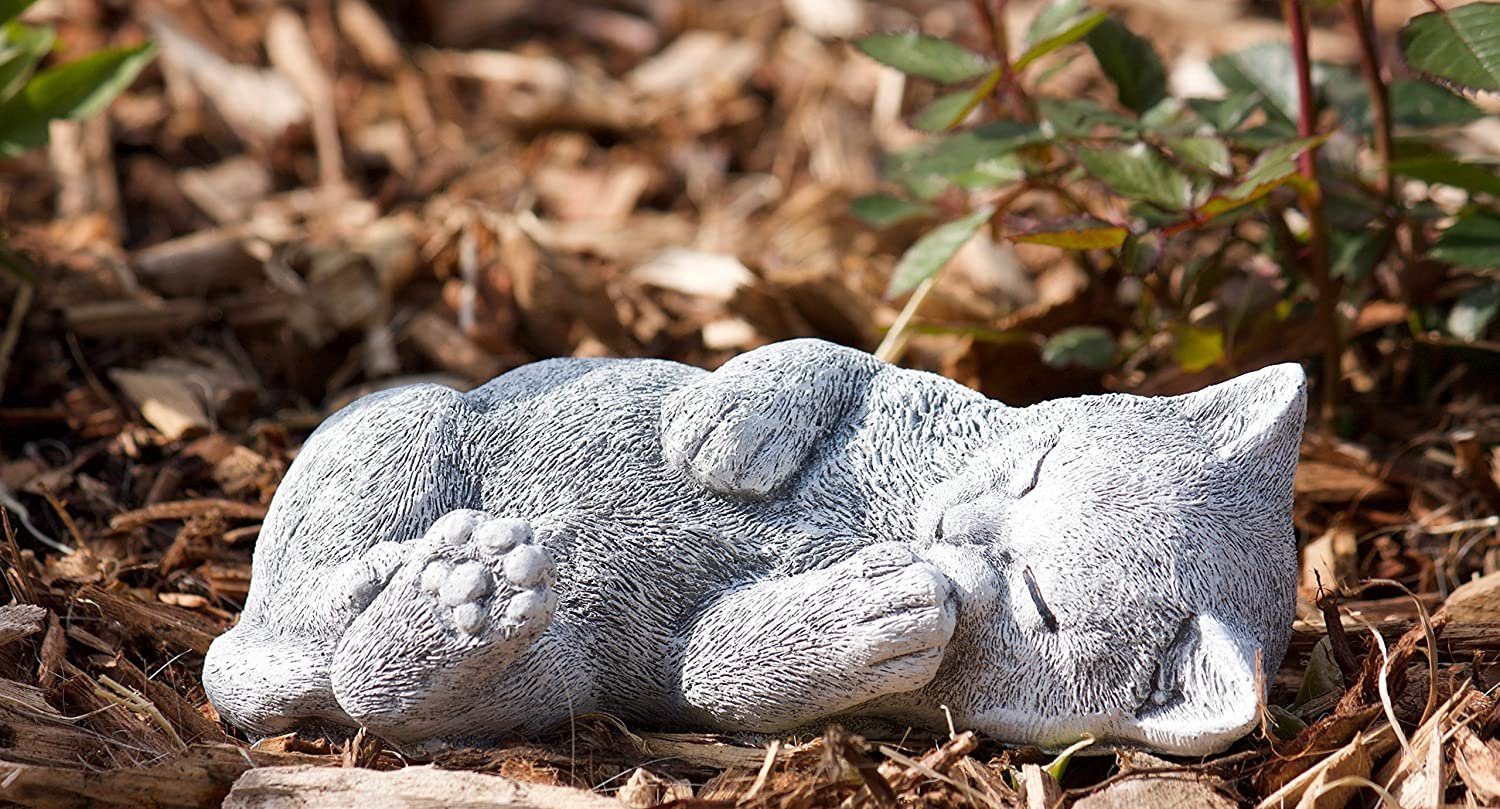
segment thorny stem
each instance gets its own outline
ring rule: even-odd
[[[1318,293],[1318,317],[1324,332],[1323,377],[1323,395],[1320,414],[1325,424],[1331,423],[1337,407],[1341,381],[1342,331],[1338,323],[1339,284],[1331,275],[1328,258],[1328,228],[1322,205],[1322,192],[1318,178],[1315,146],[1304,151],[1299,158],[1299,170],[1305,181],[1298,193],[1309,225],[1308,251],[1311,264],[1311,279]],[[1298,133],[1301,138],[1314,137],[1317,125],[1308,44],[1306,12],[1302,0],[1282,0],[1282,10],[1288,27],[1297,75],[1298,101]]]
[[[1372,121],[1374,133],[1374,142],[1380,165],[1380,176],[1378,188],[1384,197],[1388,210],[1395,211],[1395,189],[1391,170],[1392,154],[1392,124],[1389,103],[1388,88],[1384,79],[1365,0],[1344,0],[1344,6],[1359,43],[1362,70],[1371,100]]]

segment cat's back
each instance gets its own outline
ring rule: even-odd
[[[626,510],[675,483],[661,456],[658,431],[662,400],[688,382],[705,373],[702,369],[662,360],[561,358],[541,361],[511,371],[462,396],[463,407],[470,415],[464,422],[461,439],[483,502],[523,515],[566,510]]]

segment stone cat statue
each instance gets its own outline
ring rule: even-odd
[[[1256,725],[1262,691],[1283,658],[1293,616],[1296,554],[1291,516],[1292,481],[1305,412],[1305,378],[1299,366],[1280,364],[1186,396],[1151,398],[1113,394],[1008,408],[946,378],[886,365],[865,353],[814,339],[759,347],[710,372],[662,360],[553,359],[518,368],[469,393],[422,384],[367,395],[329,418],[306,443],[276,494],[255,549],[252,586],[240,621],[208,651],[203,684],[222,717],[253,733],[276,733],[306,722],[366,727],[410,752],[426,753],[546,728],[592,710],[659,727],[768,732],[802,728],[835,716],[878,717],[941,730],[952,723],[1011,742],[1060,747],[1084,736],[1195,756],[1222,749]]]

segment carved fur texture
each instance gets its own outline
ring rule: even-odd
[[[274,499],[256,548],[250,594],[238,625],[213,643],[203,673],[208,696],[224,718],[255,733],[278,732],[305,721],[364,727],[419,753],[542,729],[595,710],[652,726],[767,732],[799,728],[844,715],[881,717],[941,729],[948,721],[1014,742],[1062,747],[1084,735],[1189,755],[1221,750],[1257,723],[1257,701],[1284,654],[1293,615],[1296,564],[1290,497],[1305,408],[1305,378],[1297,365],[1274,366],[1186,396],[1152,398],[1110,394],[1008,408],[945,378],[882,364],[868,354],[816,340],[790,340],[745,353],[712,373],[660,360],[549,359],[512,371],[469,393],[424,384],[371,394],[330,417],[305,444]]]

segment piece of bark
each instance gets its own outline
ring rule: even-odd
[[[110,592],[91,585],[79,589],[75,603],[78,609],[86,610],[91,605],[106,619],[119,624],[126,634],[136,640],[143,641],[170,654],[180,653],[185,649],[200,655],[206,654],[209,646],[220,630],[212,621],[194,612],[164,604],[147,602]]]
[[[156,372],[121,369],[109,369],[109,377],[141,412],[142,417],[154,427],[170,442],[200,435],[209,431],[213,425],[190,384],[178,375]]]
[[[244,251],[245,234],[231,228],[221,230],[203,230],[139,250],[130,259],[141,282],[162,295],[179,297],[197,297],[241,287],[261,277],[261,261]],[[217,206],[229,211],[230,201],[219,201],[204,188],[192,198],[199,207]],[[183,185],[192,188],[208,181],[183,178]],[[210,216],[218,220],[221,215],[210,210]]]
[[[265,36],[265,46],[270,61],[297,89],[307,103],[312,118],[315,150],[318,158],[320,182],[324,188],[334,188],[342,185],[345,174],[332,81],[320,61],[301,18],[288,9],[277,9],[270,15]]]
[[[186,77],[194,88],[210,101],[237,135],[252,143],[266,144],[278,138],[290,128],[306,121],[309,115],[308,105],[290,80],[279,71],[232,63],[177,28],[166,14],[148,14],[144,20],[162,49],[162,61],[177,74]]]
[[[4,748],[0,752],[0,785],[7,781],[6,769],[12,762],[77,768],[80,761],[93,763],[104,753],[105,743],[96,734],[61,714],[48,702],[44,690],[8,679],[0,679],[0,727],[4,727]],[[0,802],[20,800],[4,787],[0,786]]]
[[[525,783],[500,776],[437,769],[427,766],[384,772],[361,769],[334,769],[306,766],[261,768],[248,771],[236,781],[223,805],[228,809],[265,809],[315,807],[326,809],[384,809],[388,807],[509,807],[515,809],[620,809],[624,805],[616,800],[574,788]]]
[[[1063,796],[1060,785],[1052,775],[1035,764],[1024,764],[1021,771],[1020,782],[1020,793],[1027,809],[1054,809],[1062,804]]]
[[[312,757],[267,754],[226,745],[198,745],[147,766],[104,769],[78,767],[72,750],[53,767],[26,762],[0,761],[0,802],[44,809],[86,806],[117,807],[151,806],[166,809],[220,806],[236,777],[257,766],[275,766],[313,761]],[[98,745],[88,735],[75,730],[81,744]],[[333,764],[337,761],[329,756],[328,763]]]
[[[1177,809],[1181,807],[1199,807],[1203,809],[1232,809],[1238,805],[1212,785],[1212,779],[1189,772],[1178,774],[1129,778],[1118,781],[1100,791],[1082,798],[1071,805],[1076,809]]]
[[[1390,497],[1395,491],[1390,485],[1359,470],[1319,460],[1303,460],[1298,466],[1294,482],[1294,491],[1299,498],[1318,503],[1343,503],[1356,500],[1384,499]]]
[[[370,68],[383,73],[393,73],[401,67],[402,55],[399,45],[382,19],[365,0],[339,0],[336,10],[336,16],[340,29],[355,47],[361,58]]]
[[[1500,573],[1492,573],[1465,583],[1453,591],[1445,602],[1445,612],[1453,624],[1500,624]]]
[[[1352,783],[1334,784],[1349,775],[1368,779],[1374,761],[1379,760],[1398,745],[1389,724],[1382,724],[1373,731],[1356,734],[1348,744],[1330,754],[1315,759],[1316,763],[1290,780],[1259,803],[1257,809],[1278,809],[1285,807],[1343,806],[1361,788]]]
[[[1450,438],[1457,463],[1453,472],[1454,476],[1468,482],[1480,495],[1492,511],[1500,511],[1500,480],[1497,480],[1489,455],[1481,444],[1476,431],[1471,429],[1465,429],[1451,433]]]
[[[269,196],[274,187],[274,182],[264,162],[245,156],[236,156],[207,167],[182,170],[177,176],[178,185],[187,198],[217,223],[227,225],[243,221],[248,218],[254,205]],[[199,232],[212,235],[225,233],[224,231],[208,230]],[[212,272],[218,269],[208,265],[202,269]]]
[[[99,338],[146,336],[158,336],[172,332],[183,331],[208,322],[215,318],[215,309],[200,300],[173,299],[156,301],[119,300],[69,304],[63,307],[64,320],[71,329],[81,336]]]
[[[424,311],[416,314],[408,325],[405,333],[422,353],[446,370],[473,382],[484,382],[525,361],[518,356],[500,357],[489,354],[462,333],[455,325],[436,313]]]
[[[1335,590],[1344,584],[1350,584],[1358,580],[1357,536],[1350,526],[1342,522],[1335,522],[1323,535],[1309,543],[1302,551],[1301,588],[1305,594],[1315,595],[1320,587],[1325,590]]]
[[[41,631],[47,615],[46,609],[37,605],[22,604],[16,605],[0,606],[0,646],[28,637]]]
[[[1452,729],[1453,739],[1453,761],[1455,768],[1472,795],[1483,805],[1494,805],[1500,802],[1500,741],[1494,740],[1484,741],[1467,725],[1458,725]]]
[[[617,793],[617,799],[626,805],[638,809],[644,809],[677,800],[691,799],[693,795],[692,785],[687,780],[662,777],[643,768],[637,767]]]

